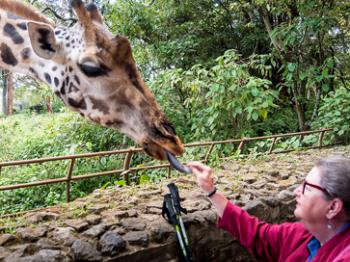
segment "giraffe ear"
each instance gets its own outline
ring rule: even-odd
[[[131,57],[131,47],[128,39],[125,37],[117,35],[114,39],[115,45],[115,52],[116,50],[115,57],[116,61],[119,63],[125,62],[127,60]]]
[[[34,51],[38,56],[43,58],[46,59],[50,59],[57,53],[58,47],[55,36],[53,28],[50,25],[42,23],[34,22],[30,21],[29,23],[28,21],[28,29],[29,35],[31,42],[32,47]]]

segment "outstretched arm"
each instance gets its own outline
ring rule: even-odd
[[[218,222],[218,227],[228,231],[259,260],[270,261],[274,261],[276,257],[280,256],[282,240],[281,235],[287,236],[288,231],[290,230],[288,226],[272,225],[260,221],[255,217],[250,215],[245,211],[232,203],[220,192],[216,192],[209,198],[212,203],[217,213],[220,218]],[[212,175],[212,169],[204,164],[197,162],[191,162],[187,164],[192,170],[193,174],[196,175],[197,183],[204,193],[208,194],[214,191],[215,188]]]
[[[199,162],[189,162],[188,165],[192,170],[194,175],[196,175],[197,182],[199,186],[202,190],[204,192],[207,194],[214,192],[215,188],[212,175],[212,169],[209,167]],[[209,198],[215,208],[216,211],[219,217],[222,218],[225,209],[228,202],[228,200],[222,193],[218,192],[216,192],[210,197]]]

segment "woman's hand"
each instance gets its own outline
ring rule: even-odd
[[[212,174],[212,169],[209,167],[199,162],[189,162],[186,166],[190,167],[194,175],[196,175],[197,182],[199,186],[202,190],[203,191],[208,194],[212,192],[215,188],[213,179]]]
[[[213,172],[211,168],[199,162],[189,162],[187,165],[192,171],[194,175],[196,175],[197,182],[199,186],[208,196],[210,200],[214,206],[219,217],[223,217],[224,211],[228,202],[228,200],[222,193],[218,192],[216,192],[216,187],[215,189],[212,173]]]

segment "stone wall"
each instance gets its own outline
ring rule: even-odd
[[[96,191],[87,197],[68,204],[29,213],[25,216],[6,220],[0,220],[0,261],[8,262],[21,261],[25,262],[76,261],[181,261],[174,228],[161,217],[162,201],[168,182],[175,182],[179,188],[183,207],[189,211],[183,217],[193,251],[194,261],[254,261],[248,253],[227,233],[216,228],[217,217],[209,201],[199,190],[193,177],[186,175],[156,184],[126,187],[115,187]],[[268,222],[279,223],[293,219],[294,197],[292,192],[309,170],[316,158],[330,154],[339,153],[350,156],[350,147],[339,147],[331,149],[312,150],[281,155],[264,156],[256,159],[247,159],[238,161],[226,160],[214,174],[217,186],[227,197],[250,213]]]

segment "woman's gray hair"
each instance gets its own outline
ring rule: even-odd
[[[344,204],[344,208],[348,216],[350,217],[350,159],[342,156],[332,156],[330,157],[324,158],[316,161],[315,166],[320,170],[321,174],[321,186],[325,188],[329,192],[330,196],[327,196],[328,200],[336,197],[341,199]]]

